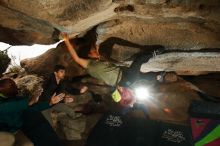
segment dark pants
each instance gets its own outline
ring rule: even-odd
[[[197,91],[197,94],[204,100],[212,102],[220,102],[220,97],[219,97],[208,95],[207,94],[203,92]]]
[[[28,109],[23,114],[23,123],[22,130],[25,135],[33,142],[35,146],[63,146],[63,145],[59,139],[55,132],[47,121],[40,112]]]
[[[141,110],[144,114],[146,118],[150,118],[149,117],[148,111],[144,104],[135,103],[133,106],[134,107],[124,107],[121,112],[122,115],[126,115],[131,112],[135,110]]]
[[[153,53],[148,54],[150,53],[140,52],[142,53],[137,54],[134,60],[130,66],[129,68],[122,68],[122,78],[119,83],[120,86],[125,86],[125,87],[129,86],[133,83],[138,79],[155,80],[156,80],[156,76],[161,73],[159,72],[150,72],[143,74],[141,74],[140,69],[142,64],[147,62],[153,57]]]

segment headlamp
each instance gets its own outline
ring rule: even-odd
[[[145,100],[150,97],[150,95],[149,90],[145,87],[137,87],[134,89],[136,97],[138,100]]]

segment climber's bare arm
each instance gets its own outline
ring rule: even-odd
[[[95,48],[98,54],[99,54],[99,45],[95,45]]]
[[[80,58],[76,52],[76,51],[72,44],[70,43],[68,35],[65,33],[61,33],[62,36],[67,47],[67,49],[71,56],[74,61],[81,66],[86,69],[88,65],[88,60],[83,58]]]
[[[99,45],[97,45],[95,46],[96,50],[96,51],[98,55],[98,59],[102,58],[100,56],[99,49]]]

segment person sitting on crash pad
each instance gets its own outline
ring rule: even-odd
[[[88,89],[88,87],[86,86],[81,87],[81,89],[72,88],[68,83],[67,81],[64,81],[65,75],[65,70],[66,70],[64,66],[62,65],[55,65],[54,68],[54,72],[52,73],[51,74],[48,79],[45,80],[43,84],[43,92],[41,96],[40,95],[40,100],[43,101],[50,101],[51,97],[54,95],[65,95],[64,98],[64,102],[66,103],[73,102],[74,99],[72,98],[75,97],[70,95],[77,95],[85,93]]]

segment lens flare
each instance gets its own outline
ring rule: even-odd
[[[140,100],[145,100],[149,98],[150,96],[149,90],[145,87],[139,87],[135,89],[135,94],[137,99]]]

